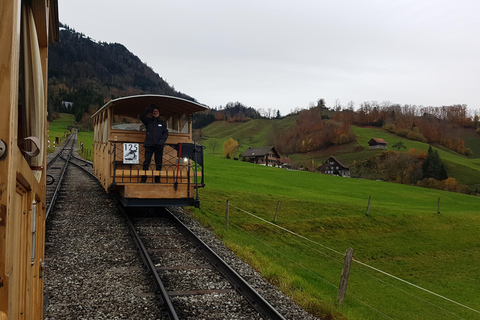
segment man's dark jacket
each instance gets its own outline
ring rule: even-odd
[[[146,137],[144,142],[144,146],[159,146],[164,144],[168,137],[168,129],[166,123],[158,117],[159,118],[151,117],[147,117],[147,114],[153,111],[154,108],[148,107],[142,112],[140,116],[140,120],[145,124],[146,130]]]

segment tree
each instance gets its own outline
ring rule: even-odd
[[[326,109],[326,106],[325,99],[321,98],[317,101],[317,108],[322,109]]]
[[[223,148],[224,156],[228,159],[232,158],[238,151],[238,146],[239,148],[238,142],[231,138],[228,139],[228,140],[224,142]]]
[[[217,140],[213,140],[210,142],[210,146],[212,149],[212,154],[215,154],[215,149],[218,145],[218,144]]]
[[[392,144],[392,148],[396,148],[398,152],[399,151],[400,151],[401,148],[406,149],[402,140],[400,140],[400,141],[393,145]]]
[[[441,160],[437,150],[433,150],[431,145],[428,150],[428,154],[426,159],[422,165],[422,178],[433,178],[437,180],[444,180],[448,178],[446,170],[442,161]]]

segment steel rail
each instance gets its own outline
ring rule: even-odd
[[[72,161],[70,161],[69,164],[71,164],[82,170],[88,174],[97,181],[98,181],[97,177],[91,172],[86,169],[80,165]],[[82,159],[78,158],[74,156],[72,156],[70,160],[74,160],[83,162],[89,165],[91,165],[90,163]],[[65,160],[63,157],[62,158]]]
[[[162,282],[153,262],[152,261],[139,235],[136,231],[135,227],[129,217],[125,209],[120,202],[117,202],[117,206],[121,212],[124,216],[127,223],[131,231],[138,248],[139,248],[142,259],[154,276],[156,282],[160,290],[161,298],[162,302],[168,313],[171,320],[180,320],[173,305],[166,289]]]
[[[226,278],[227,278],[234,287],[252,306],[259,313],[266,319],[281,320],[285,320],[285,318],[253,288],[234,270],[206,244],[200,239],[182,222],[170,211],[166,208],[168,214],[167,216],[175,222],[183,234],[194,242],[207,257],[219,272]]]
[[[63,168],[57,183],[56,187],[46,211],[45,220],[47,220],[49,215],[52,210],[54,206],[64,178],[66,170],[68,166],[72,151],[74,142],[73,134],[68,137],[64,146],[59,151],[47,164],[47,170],[59,158],[65,161],[65,165]],[[68,159],[63,158],[63,151],[67,150],[67,145],[70,145],[70,153],[67,158]]]
[[[54,206],[59,192],[65,175],[66,170],[68,166],[70,158],[70,156],[69,154],[67,159],[64,159],[62,156],[61,159],[65,161],[66,161],[65,165],[63,169],[57,184],[53,195],[51,200],[46,211],[45,218],[46,221],[53,207]]]
[[[70,135],[67,139],[68,142],[66,143],[64,147],[62,147],[56,155],[51,159],[47,162],[47,171],[51,165],[57,160],[57,158],[61,157],[63,152],[64,151],[66,150],[66,146],[70,143],[74,144],[73,143],[72,140],[74,140],[73,137],[73,135]]]

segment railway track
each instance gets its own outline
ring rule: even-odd
[[[46,194],[47,202],[46,219],[47,219],[54,205],[59,193],[65,173],[65,171],[68,165],[68,161],[72,154],[72,150],[76,141],[76,133],[70,135],[64,143],[63,147],[57,149],[53,157],[48,161],[47,166],[47,187]]]
[[[69,164],[76,166],[92,176],[95,180],[93,173],[93,167],[91,163],[79,157],[73,152],[75,149],[77,133],[74,131],[67,139],[64,143],[50,159],[47,164],[47,204],[46,219],[47,219],[54,205],[60,191],[66,170]]]
[[[163,306],[168,307],[170,319],[286,319],[262,297],[237,273],[229,266],[167,209],[163,208],[128,210],[121,208],[127,220],[145,262],[157,280],[157,284],[162,295]],[[205,308],[212,299],[212,295],[218,302],[214,308]]]
[[[91,173],[92,169],[90,163],[72,156],[75,135],[72,139],[54,162],[49,163],[47,174],[52,175],[54,171],[65,172],[65,179],[57,190],[57,204],[50,199],[47,203],[52,203],[51,213],[47,221],[46,242],[45,319],[71,319],[84,318],[109,319],[285,319],[258,294],[252,294],[247,283],[232,282],[231,275],[236,273],[232,268],[220,267],[218,261],[211,264],[206,257],[217,254],[203,252],[201,241],[194,242],[182,232],[189,229],[180,223],[169,213],[160,209],[136,209],[132,224],[140,234],[136,236],[144,242],[145,250],[150,256],[141,258],[125,219],[116,208],[114,199],[106,194]],[[154,273],[149,273],[142,264],[142,259],[152,261]],[[153,281],[157,276],[163,284],[157,284]],[[58,183],[61,179],[55,176],[54,180]],[[298,319],[297,315],[285,318]],[[244,298],[239,292],[243,293],[248,299]],[[272,310],[266,311],[265,306]]]

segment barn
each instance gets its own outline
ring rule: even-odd
[[[368,143],[369,145],[369,149],[387,149],[387,142],[383,139],[375,138],[371,138]]]

